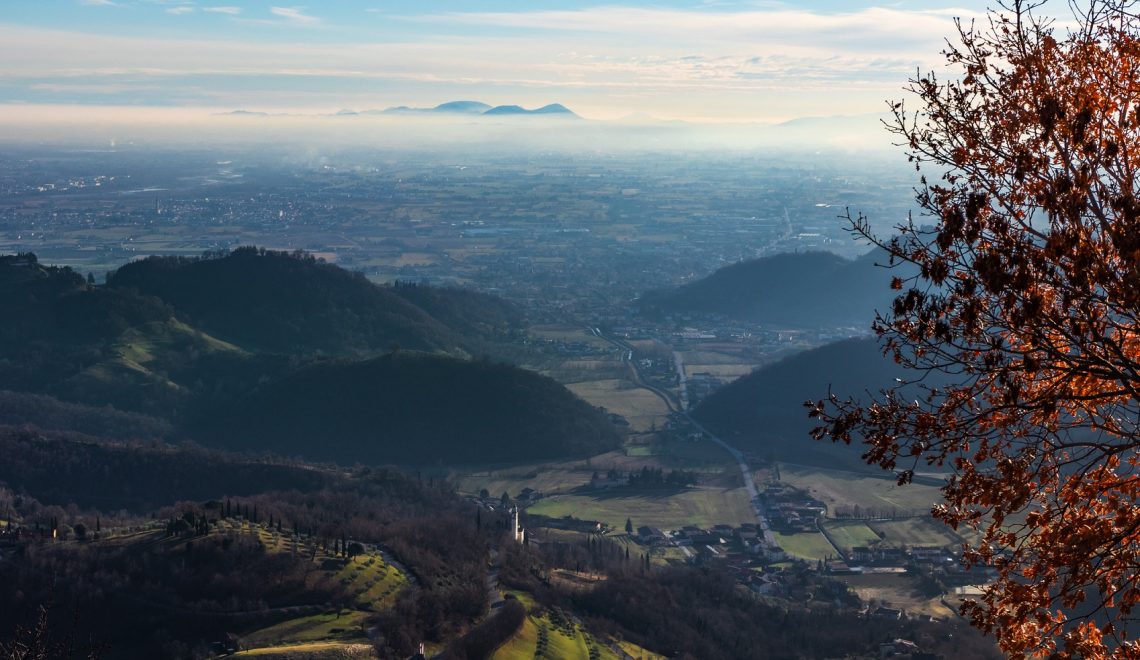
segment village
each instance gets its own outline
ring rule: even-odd
[[[847,547],[827,534],[828,505],[801,489],[779,482],[766,484],[759,494],[758,510],[765,512],[765,520],[756,523],[720,524],[709,526],[685,525],[673,530],[627,522],[625,530],[601,521],[580,519],[572,516],[557,518],[526,514],[527,508],[543,499],[543,493],[524,487],[513,499],[506,493],[497,499],[488,495],[470,498],[488,511],[509,507],[516,522],[516,542],[539,545],[564,542],[567,533],[605,538],[634,547],[659,566],[676,562],[720,567],[758,597],[800,603],[825,601],[837,607],[859,610],[867,617],[932,621],[956,616],[954,608],[946,607],[942,617],[881,598],[862,599],[856,586],[868,581],[914,586],[945,605],[962,593],[972,593],[995,577],[993,568],[965,565],[959,548],[946,545],[910,545],[881,542]],[[780,544],[799,535],[814,535],[822,533],[831,542],[834,553],[813,561],[788,552]],[[589,484],[590,489],[615,492],[629,487],[629,475],[595,473]]]

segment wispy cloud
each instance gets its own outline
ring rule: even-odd
[[[299,24],[312,24],[320,22],[320,18],[311,15],[305,14],[303,7],[271,7],[270,13],[291,22]]]
[[[643,109],[659,115],[788,118],[805,114],[878,112],[887,98],[897,98],[913,71],[939,66],[943,39],[955,31],[950,15],[971,16],[970,12],[919,11],[879,7],[828,14],[781,6],[726,11],[655,9],[610,6],[566,11],[452,12],[398,17],[395,13],[369,33],[338,24],[333,14],[321,19],[304,6],[273,7],[259,17],[236,6],[203,6],[199,0],[196,9],[228,17],[226,33],[185,39],[87,33],[0,24],[0,89],[11,98],[44,99],[49,93],[80,92],[66,84],[161,85],[179,98],[198,98],[201,104],[290,107],[298,103],[336,107],[361,107],[440,102],[460,97],[512,103],[578,102],[618,115]],[[289,31],[290,40],[256,29],[257,39],[240,39],[244,26],[305,27]],[[171,10],[192,6],[167,2]]]
[[[118,6],[118,4],[112,0],[78,0],[79,4],[87,6]]]
[[[195,11],[195,8],[191,6],[187,6],[183,5],[183,6],[174,7],[166,9],[165,12],[174,15],[182,15],[191,13]]]

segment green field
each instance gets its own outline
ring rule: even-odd
[[[614,349],[613,345],[582,327],[574,326],[534,326],[528,329],[528,333],[532,338],[568,342],[580,342],[596,349],[600,352],[608,352]]]
[[[921,581],[915,576],[904,574],[865,574],[842,576],[842,580],[865,601],[888,607],[905,609],[909,614],[925,614],[944,619],[952,618],[957,614],[941,603],[941,596],[931,593],[923,593]]]
[[[691,351],[681,351],[683,361],[686,365],[690,364],[699,365],[741,365],[746,363],[739,355],[717,351],[705,350],[693,350]],[[748,368],[751,369],[752,365],[747,363]]]
[[[870,528],[878,532],[882,532],[884,544],[894,546],[959,546],[963,540],[952,529],[940,522],[931,518],[911,518],[894,521],[873,521],[869,523]]]
[[[793,557],[813,561],[831,558],[837,558],[837,553],[835,549],[821,533],[815,532],[811,533],[789,534],[776,533],[777,542],[784,551]]]
[[[614,528],[621,528],[629,517],[635,526],[649,525],[668,530],[692,524],[701,527],[709,527],[719,523],[738,524],[756,521],[745,488],[729,488],[699,487],[671,494],[609,492],[592,495],[560,495],[544,499],[529,508],[527,512],[558,518],[569,515],[584,520],[595,520],[607,523]]]
[[[270,660],[275,658],[290,659],[294,658],[308,660],[349,660],[357,658],[363,659],[375,657],[371,644],[332,642],[316,642],[311,643],[268,648],[263,648],[241,651],[231,656],[235,658],[254,657]]]
[[[604,407],[611,412],[621,415],[629,421],[633,431],[639,432],[647,431],[654,427],[662,428],[667,420],[668,408],[660,398],[649,390],[632,386],[626,379],[587,380],[567,384],[567,388],[592,405]]]
[[[808,491],[814,497],[827,504],[829,516],[834,517],[836,510],[852,511],[854,506],[858,506],[862,512],[876,511],[888,514],[893,511],[902,512],[924,513],[929,511],[932,505],[941,500],[941,493],[938,487],[919,483],[914,483],[899,487],[891,475],[834,470],[781,463],[779,469],[781,481]]]
[[[837,546],[845,550],[849,550],[853,547],[877,545],[881,539],[870,526],[861,522],[853,521],[846,521],[842,522],[825,522],[825,528]]]
[[[532,466],[518,467],[500,470],[487,470],[452,476],[460,492],[474,494],[485,488],[493,496],[497,497],[506,491],[513,499],[523,489],[529,487],[545,494],[564,492],[589,484],[593,469],[580,462],[576,467],[558,466]]]
[[[497,649],[491,656],[492,660],[531,660],[536,657],[535,651],[538,637],[538,626],[531,617],[527,617],[518,632],[509,640]]]
[[[242,637],[242,646],[253,649],[267,647],[323,641],[356,641],[367,642],[367,638],[361,629],[361,625],[368,615],[364,612],[347,610],[339,612],[331,612],[293,619],[262,629]]]
[[[752,364],[685,364],[685,370],[688,377],[703,373],[708,373],[714,376],[728,380],[732,380],[751,373],[756,366]]]
[[[350,559],[338,559],[318,550],[315,559],[319,567],[306,580],[311,587],[324,589],[330,587],[342,590],[352,597],[352,609],[348,609],[298,617],[246,633],[241,638],[243,648],[266,653],[276,652],[282,647],[289,647],[291,653],[300,653],[294,650],[295,645],[329,642],[368,642],[361,625],[371,613],[389,608],[408,584],[408,578],[377,553],[369,553]],[[293,540],[259,526],[252,526],[246,521],[225,520],[220,526],[220,531],[241,534],[256,534],[268,552],[293,552]],[[311,556],[312,548],[301,542],[295,551],[303,557]],[[333,653],[326,649],[321,653]]]
[[[591,649],[595,649],[595,657],[604,660],[618,660],[618,656],[607,645],[579,626],[563,619],[561,626],[556,625],[549,614],[537,615],[533,614],[527,617],[519,631],[490,657],[494,660],[532,660],[537,659],[564,660],[589,660]]]

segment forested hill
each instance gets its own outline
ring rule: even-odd
[[[507,365],[402,351],[366,361],[333,361],[315,364],[263,385],[231,405],[205,413],[191,431],[202,442],[243,450],[270,450],[279,454],[339,462],[436,464],[513,462],[591,455],[616,448],[621,440],[610,420],[551,379]]]
[[[704,278],[673,289],[647,292],[640,301],[642,311],[652,314],[695,312],[720,314],[736,319],[797,327],[853,323],[865,326],[873,320],[875,309],[885,309],[893,297],[889,286],[893,271],[876,265],[888,262],[885,253],[875,250],[855,260],[848,260],[829,252],[786,253],[737,263],[720,269]]]
[[[791,462],[829,467],[865,467],[860,458],[862,448],[815,441],[810,438],[808,431],[819,423],[808,418],[803,402],[826,398],[830,389],[842,397],[853,396],[867,398],[867,394],[895,384],[895,378],[906,375],[902,368],[882,355],[876,339],[853,339],[834,343],[795,355],[756,371],[724,387],[702,402],[692,413],[696,418],[735,445],[757,454]]]
[[[505,335],[518,320],[518,313],[504,301],[462,290],[409,286],[378,286],[361,275],[318,260],[304,253],[283,253],[248,247],[212,258],[152,257],[125,265],[108,276],[108,288],[135,291],[160,298],[175,308],[182,319],[217,337],[252,350],[289,354],[368,355],[398,347],[455,354],[485,353],[483,343]]]
[[[466,359],[471,354],[488,354],[512,333],[518,318],[513,306],[487,295],[407,284],[377,286],[358,275],[308,257],[246,248],[230,254],[197,259],[152,257],[123,267],[109,277],[108,286],[96,286],[69,269],[40,265],[33,255],[0,256],[0,422],[113,439],[188,439],[225,448],[266,451],[351,464],[494,462],[583,456],[612,449],[621,440],[610,420],[553,380],[510,366]]]
[[[70,380],[104,360],[109,351],[108,344],[132,328],[165,324],[172,319],[172,310],[160,300],[134,293],[94,287],[72,269],[41,265],[32,254],[0,256],[0,343],[0,390],[50,392],[57,388],[67,387]]]

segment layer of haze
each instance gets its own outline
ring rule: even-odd
[[[568,118],[515,116],[500,117],[388,115],[238,115],[194,109],[180,109],[107,106],[85,107],[9,106],[0,117],[0,142],[31,144],[72,144],[98,148],[129,145],[240,145],[279,144],[335,146],[373,146],[380,149],[449,149],[467,147],[498,151],[522,148],[600,152],[781,149],[822,149],[850,151],[882,151],[890,148],[890,136],[884,131],[878,115],[807,119],[778,124],[696,124],[633,118],[613,122]],[[82,109],[84,120],[78,122],[74,115]]]

